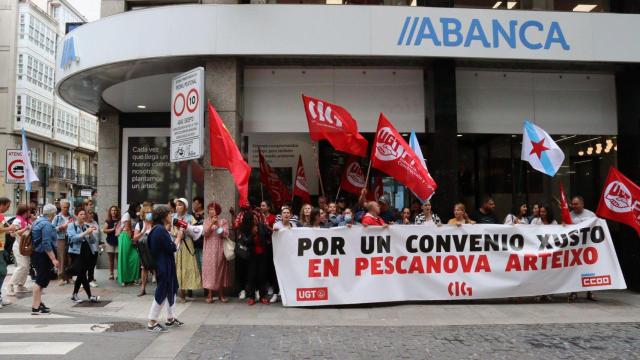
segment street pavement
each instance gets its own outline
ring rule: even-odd
[[[53,315],[32,317],[29,313],[31,294],[4,298],[13,303],[0,309],[0,359],[252,359],[603,359],[640,359],[640,294],[627,291],[597,292],[598,302],[592,302],[582,298],[574,303],[568,303],[565,296],[555,296],[552,303],[538,303],[528,299],[513,299],[490,301],[400,303],[318,308],[283,308],[281,304],[249,306],[233,297],[229,303],[206,304],[201,297],[177,307],[178,318],[186,325],[162,335],[145,332],[144,327],[152,295],[137,297],[138,287],[122,287],[106,279],[107,271],[97,270],[100,286],[92,290],[103,299],[99,305],[75,305],[70,301],[71,285],[59,286],[55,282],[45,291],[44,302],[53,310]],[[152,284],[146,291],[153,294]]]

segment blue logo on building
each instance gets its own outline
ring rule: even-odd
[[[62,70],[70,66],[74,61],[77,62],[79,61],[79,57],[77,53],[77,50],[74,37],[68,37],[64,42],[61,59],[60,66]]]
[[[548,50],[554,48],[560,48],[565,51],[570,50],[570,46],[565,38],[560,25],[557,21],[552,21],[548,25],[536,20],[528,20],[519,24],[517,20],[511,20],[507,22],[496,19],[491,19],[490,26],[487,22],[483,23],[477,18],[472,19],[464,31],[462,22],[456,18],[439,18],[435,25],[429,17],[422,17],[406,16],[397,41],[397,46],[416,46],[429,45],[440,47],[470,47],[475,43],[479,44],[484,48],[502,48],[507,47],[514,49],[522,47],[532,50]]]

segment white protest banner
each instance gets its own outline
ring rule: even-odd
[[[601,219],[595,218],[575,225],[466,225],[460,226],[392,225],[385,229],[380,227],[300,228],[275,232],[273,236],[274,258],[283,304],[287,306],[309,306],[420,300],[459,300],[516,297],[608,289],[626,289],[625,283],[606,222]]]

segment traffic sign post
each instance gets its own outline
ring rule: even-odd
[[[204,152],[204,140],[203,136],[204,124],[204,108],[202,98],[204,91],[204,67],[199,67],[175,77],[172,82],[171,109],[171,131],[170,162],[176,162],[197,159],[203,156]]]
[[[6,171],[5,182],[9,184],[23,184],[25,180],[24,173],[24,164],[22,156],[22,149],[6,149],[6,162],[7,166]]]

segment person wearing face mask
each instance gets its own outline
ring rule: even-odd
[[[150,264],[149,257],[145,256],[142,252],[146,250],[143,246],[137,246],[142,243],[145,242],[153,226],[153,209],[149,206],[144,206],[140,212],[140,219],[134,229],[134,234],[132,239],[138,250],[140,257],[141,287],[138,296],[139,297],[146,295],[146,286],[148,282],[149,275],[153,273],[153,264]]]
[[[353,211],[351,208],[345,208],[342,214],[339,219],[339,226],[349,226],[349,227],[355,224],[355,221]]]

